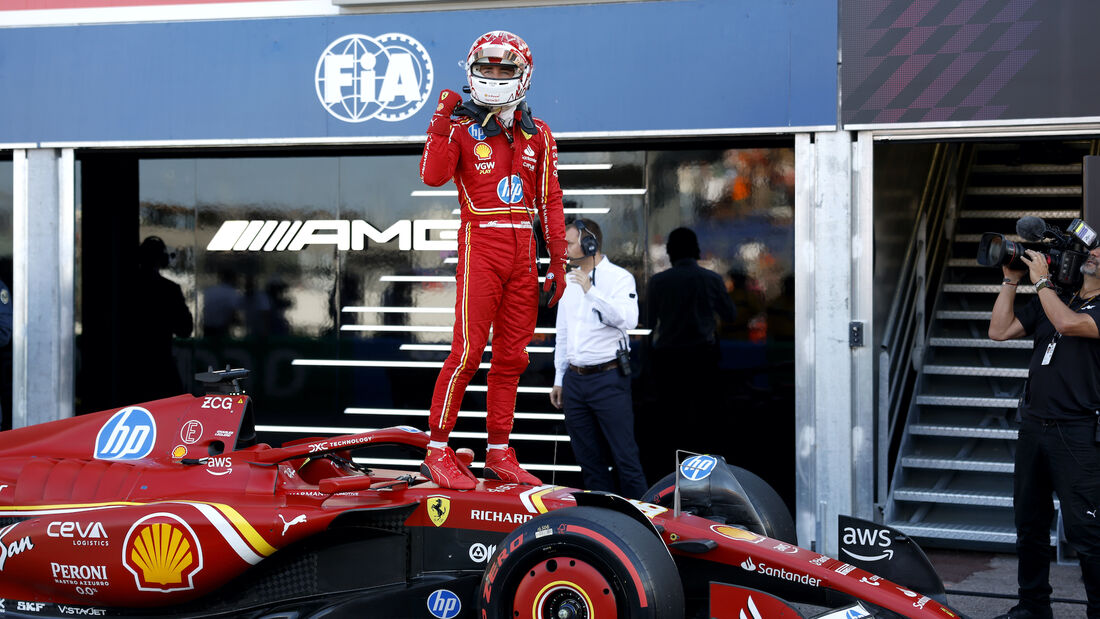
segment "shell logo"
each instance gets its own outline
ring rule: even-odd
[[[196,534],[184,520],[173,514],[162,512],[146,516],[135,522],[128,532],[123,547],[123,566],[135,576],[137,590],[167,592],[189,590],[194,588],[193,576],[202,569],[202,554],[201,545]]]
[[[718,534],[731,539],[740,540],[757,543],[766,539],[759,535],[739,528],[726,525],[711,525],[711,530]]]
[[[484,142],[479,142],[474,147],[474,153],[479,160],[485,160],[491,158],[492,154],[492,149],[490,145]]]

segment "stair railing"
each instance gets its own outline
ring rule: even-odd
[[[880,346],[878,376],[878,399],[876,417],[876,513],[881,514],[889,494],[890,445],[904,420],[901,411],[908,411],[915,379],[922,365],[934,298],[928,291],[934,291],[950,252],[959,187],[966,186],[958,181],[969,166],[971,147],[959,144],[941,143],[936,145],[919,203],[913,232],[910,237],[902,264]]]

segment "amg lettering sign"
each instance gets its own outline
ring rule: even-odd
[[[258,220],[233,220],[224,222],[206,247],[207,251],[299,251],[308,246],[319,245],[335,246],[340,251],[358,251],[366,249],[368,240],[377,243],[388,243],[396,241],[400,251],[457,251],[457,231],[461,222],[457,220],[427,220],[400,220],[382,231],[365,220],[316,220],[294,221]],[[438,230],[437,238],[432,238],[431,230]]]

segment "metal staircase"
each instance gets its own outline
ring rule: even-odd
[[[976,264],[977,243],[983,232],[1010,233],[1015,241],[1015,220],[1026,215],[1037,216],[1062,229],[1082,212],[1081,163],[1092,143],[1083,142],[975,144],[968,169],[959,165],[958,178],[964,179],[958,211],[947,209],[944,233],[948,238],[937,287],[926,290],[935,297],[929,317],[916,316],[928,333],[917,333],[913,341],[911,395],[907,415],[894,415],[891,425],[904,424],[884,513],[884,521],[929,545],[1007,550],[1015,543],[1012,502],[1013,457],[1016,437],[1015,412],[1033,345],[1029,339],[995,342],[986,337],[990,312],[1000,287],[1001,272]],[[1017,292],[1018,305],[1034,298],[1034,287],[1021,284]],[[881,388],[902,408],[897,384]],[[1052,531],[1052,542],[1062,551],[1057,531]]]

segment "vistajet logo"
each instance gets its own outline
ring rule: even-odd
[[[320,245],[334,246],[341,251],[357,251],[366,249],[368,242],[381,243],[396,243],[401,251],[457,251],[457,231],[460,225],[459,220],[400,220],[383,230],[364,220],[316,220],[294,221],[254,220],[232,220],[224,222],[208,244],[207,251],[299,251],[309,246]]]

